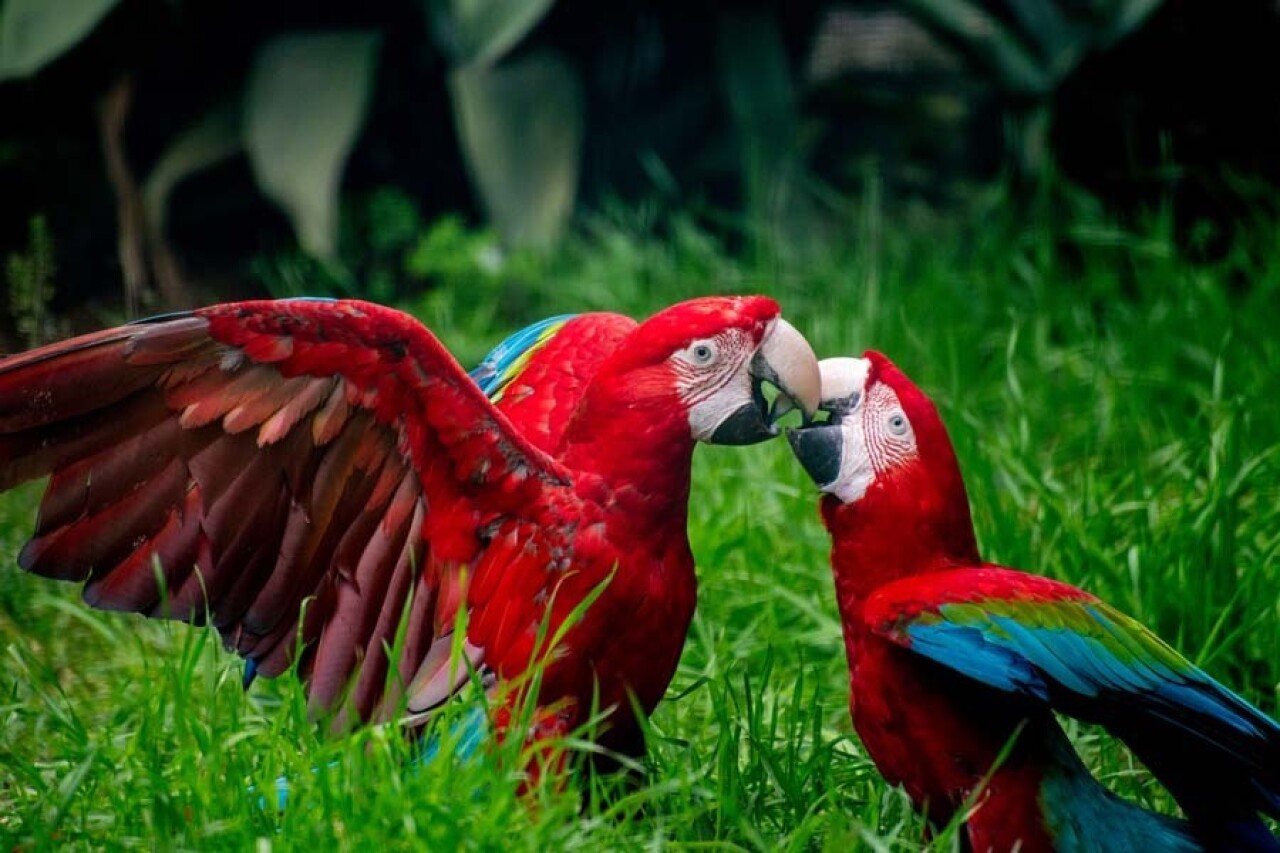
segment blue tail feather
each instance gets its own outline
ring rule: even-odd
[[[489,733],[487,715],[482,708],[476,707],[470,709],[453,722],[444,738],[439,732],[433,732],[420,746],[412,762],[415,767],[424,767],[430,764],[439,756],[443,749],[448,748],[448,753],[456,759],[464,761],[471,759],[487,738]]]
[[[446,733],[434,732],[422,742],[410,762],[410,766],[415,771],[428,767],[444,755],[450,756],[455,760],[465,762],[473,758],[487,739],[489,734],[488,718],[483,708],[474,707],[460,715],[449,727]],[[276,808],[279,813],[287,808],[292,784],[287,776],[281,775],[275,779]],[[311,774],[317,774],[338,764],[336,760],[321,767],[311,767]],[[267,811],[267,800],[265,796],[258,796],[258,805],[261,810]],[[256,793],[256,786],[250,785],[246,791],[251,794]]]

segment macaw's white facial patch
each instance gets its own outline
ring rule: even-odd
[[[748,334],[735,330],[712,338],[697,340],[672,355],[671,363],[675,372],[678,392],[687,409],[692,438],[696,440],[708,440],[725,420],[744,405],[753,402],[753,388],[749,365],[752,349]]]
[[[844,418],[840,424],[843,437],[840,473],[824,490],[834,495],[844,503],[851,503],[860,499],[875,480],[875,472],[867,448],[865,435],[861,419],[855,412],[853,416]]]
[[[840,474],[825,489],[847,504],[861,499],[876,479],[919,457],[913,429],[895,392],[886,385],[874,383],[862,394],[852,411],[840,418],[843,439]]]
[[[871,365],[870,360],[865,358],[838,357],[823,359],[819,364],[821,380],[821,395],[820,408],[837,416],[850,412],[861,400]]]
[[[819,408],[829,413],[831,423],[838,424],[841,432],[840,468],[835,478],[820,487],[846,503],[860,499],[874,480],[874,471],[867,448],[865,432],[861,417],[865,387],[871,366],[869,358],[835,357],[820,360],[821,391]]]
[[[839,470],[835,477],[820,488],[848,504],[860,500],[879,477],[918,457],[915,433],[895,391],[881,381],[870,380],[872,361],[867,358],[826,358],[819,363],[821,379],[821,396],[819,408],[830,414],[830,424],[840,429]],[[817,464],[811,460],[809,469],[812,474]]]

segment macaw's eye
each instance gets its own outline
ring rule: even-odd
[[[886,422],[889,431],[892,435],[901,437],[905,435],[909,432],[910,426],[904,414],[900,412],[893,412],[888,417]]]
[[[708,366],[716,361],[718,354],[718,349],[713,341],[699,341],[691,345],[688,351],[690,359],[693,363],[699,366]]]

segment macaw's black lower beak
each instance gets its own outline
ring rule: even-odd
[[[756,382],[753,391],[753,401],[742,405],[735,410],[716,427],[710,440],[712,444],[729,445],[745,445],[754,444],[776,436],[779,429],[767,422],[768,406]]]
[[[791,408],[799,408],[806,422],[815,414],[819,402],[821,379],[817,361],[807,340],[783,319],[777,318],[750,362],[748,370],[751,381],[751,399],[735,409],[715,428],[709,440],[714,444],[741,445],[752,444],[775,437],[780,433],[775,421]],[[771,406],[762,389],[766,381],[778,390],[778,396]]]
[[[832,484],[840,474],[844,441],[843,431],[838,423],[823,423],[797,429],[787,429],[787,437],[794,454],[806,471],[819,487],[824,489]]]

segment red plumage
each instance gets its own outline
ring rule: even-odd
[[[624,315],[600,312],[579,315],[573,318],[535,354],[505,390],[496,405],[530,442],[549,453],[556,454],[560,449],[564,431],[577,408],[585,389],[603,362],[637,327],[636,321]]]
[[[834,359],[823,363],[824,406],[833,412],[829,423],[790,433],[795,453],[825,491],[820,510],[832,538],[831,557],[850,673],[850,714],[866,750],[889,782],[902,785],[934,825],[962,816],[966,841],[972,850],[1109,850],[1278,849],[1256,813],[1280,814],[1280,726],[1177,654],[1142,626],[1076,587],[983,562],[978,553],[965,488],[951,442],[932,402],[885,357],[871,351],[862,359]],[[1108,793],[1085,769],[1052,714],[1055,710],[1101,724],[1127,742],[1177,799],[1189,820],[1177,821],[1142,810]]]
[[[467,609],[466,657],[502,685],[518,683],[530,664],[540,631],[556,632],[574,608],[600,589],[600,597],[568,631],[545,671],[538,694],[540,733],[560,732],[580,722],[595,697],[614,712],[608,743],[634,748],[631,693],[645,714],[655,706],[674,672],[695,602],[693,563],[684,526],[694,437],[687,403],[671,364],[699,336],[738,341],[756,353],[780,321],[776,303],[762,296],[699,299],[665,310],[643,325],[616,315],[585,315],[570,322],[523,370],[495,407],[430,332],[400,312],[362,302],[281,301],[228,304],[74,339],[0,361],[0,488],[51,473],[35,536],[19,557],[24,568],[49,577],[86,580],[85,599],[96,606],[201,622],[208,616],[230,646],[271,677],[296,664],[315,710],[338,711],[337,720],[385,718],[401,708],[428,713],[466,681],[467,667],[449,666],[457,610]],[[817,388],[817,364],[806,345],[788,374]],[[408,606],[407,638],[398,661],[384,654]],[[713,365],[747,390],[749,362]],[[619,395],[638,402],[628,378],[641,375],[644,405],[617,405]]]

